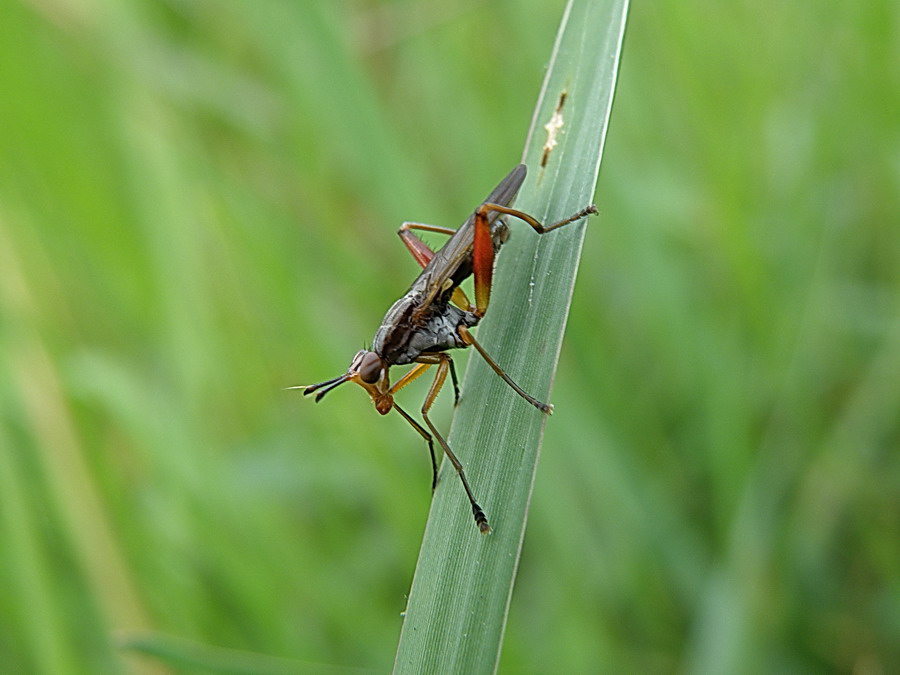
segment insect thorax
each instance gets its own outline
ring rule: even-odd
[[[441,302],[434,304],[419,317],[413,321],[414,303],[404,303],[402,298],[388,311],[381,326],[373,338],[372,350],[378,353],[391,365],[402,365],[412,363],[420,354],[438,352],[467,346],[461,339],[457,331],[460,324],[469,327],[476,325],[480,319],[472,313],[461,309],[449,303]]]

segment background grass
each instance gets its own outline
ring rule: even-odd
[[[389,669],[430,498],[428,456],[401,419],[379,419],[361,391],[338,391],[317,407],[282,388],[339,374],[416,271],[394,232],[402,219],[456,225],[518,158],[563,2],[420,3],[416,2],[92,2],[17,0],[0,4],[0,623],[0,670],[7,672],[113,672],[126,668],[118,640],[149,632],[308,664]],[[617,98],[597,196],[602,216],[591,223],[558,375],[501,665],[503,672],[892,672],[900,668],[900,235],[900,65],[900,9],[890,1],[819,3],[814,11],[784,3],[657,2],[632,6]],[[128,667],[152,670],[159,661],[131,655]],[[404,397],[418,404],[426,383]],[[436,416],[449,423],[449,399]]]

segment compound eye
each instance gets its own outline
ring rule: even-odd
[[[361,380],[368,384],[375,384],[381,377],[383,372],[384,366],[383,362],[380,356],[374,352],[367,352],[362,358],[358,369],[358,373]]]

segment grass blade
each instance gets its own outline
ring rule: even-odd
[[[496,669],[521,546],[540,445],[546,417],[522,401],[478,358],[472,358],[463,383],[463,396],[448,438],[467,468],[468,477],[495,530],[490,537],[479,536],[468,514],[468,504],[450,465],[445,463],[430,513],[409,600],[395,662],[395,673],[485,673]],[[536,108],[524,155],[530,174],[516,205],[547,223],[566,216],[590,203],[594,191],[613,96],[627,10],[627,0],[589,1],[572,0],[566,8]],[[548,399],[563,334],[585,227],[579,224],[540,237],[513,224],[514,236],[501,253],[495,275],[491,309],[477,335],[489,353],[529,392],[544,400]],[[562,99],[562,126],[551,121]],[[541,162],[551,138],[556,141],[542,169]]]

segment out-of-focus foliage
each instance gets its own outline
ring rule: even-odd
[[[428,454],[400,417],[380,419],[361,391],[337,390],[318,407],[282,387],[337,376],[417,269],[393,232],[403,219],[455,225],[517,160],[563,2],[273,2],[11,0],[0,4],[0,620],[0,671],[72,673],[154,669],[160,661],[120,651],[121,640],[149,634],[287,659],[292,666],[390,668],[430,495]],[[601,218],[591,223],[557,382],[501,667],[508,672],[891,672],[900,667],[900,197],[900,11],[893,2],[713,4],[671,1],[633,5],[612,125],[598,191]],[[261,671],[283,661],[216,656]],[[403,394],[414,410],[424,389]],[[143,643],[166,653],[162,639]]]

